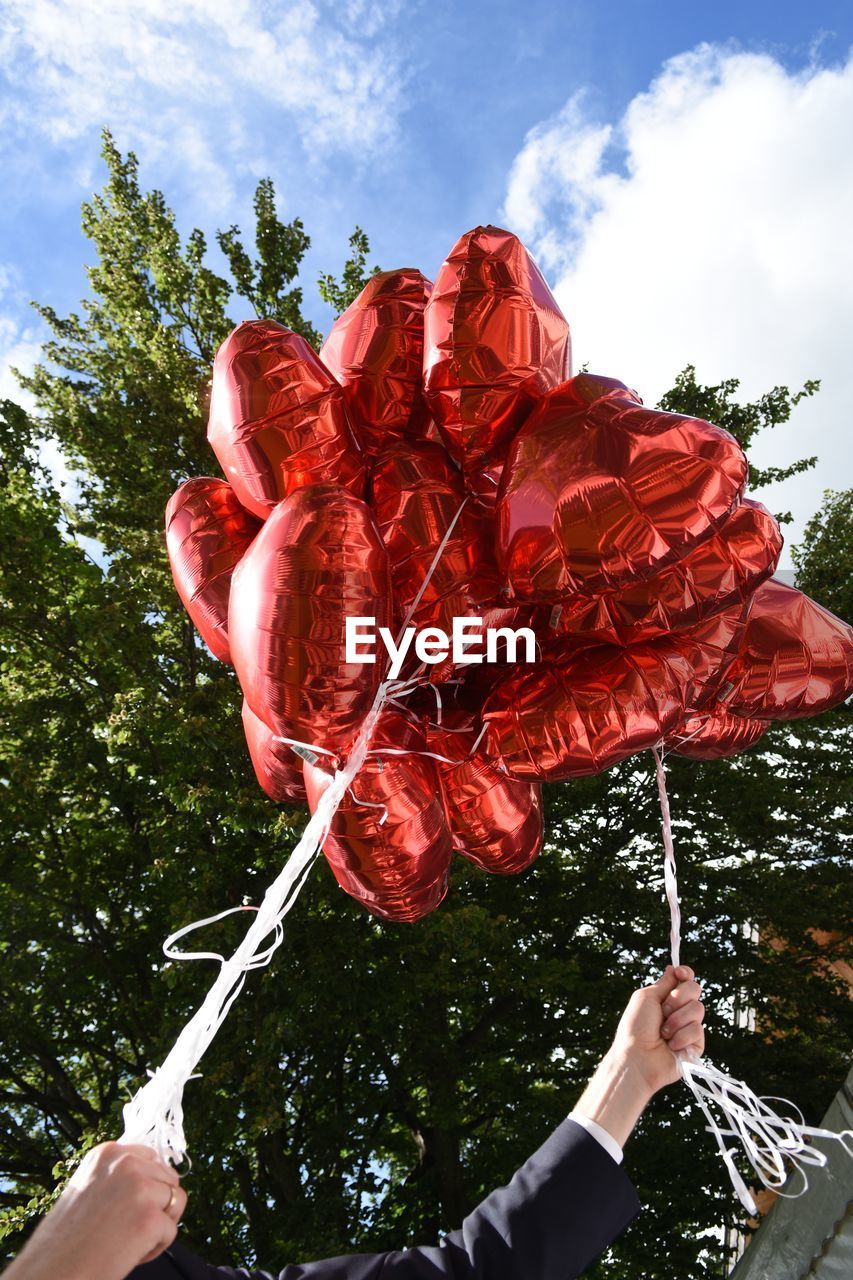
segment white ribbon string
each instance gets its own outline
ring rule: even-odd
[[[677,883],[677,875],[671,821],[671,816],[661,753],[657,748],[653,748],[657,782],[662,818],[662,830],[664,849],[664,880],[666,896],[670,911],[671,928],[670,933],[671,962],[675,968],[680,964],[681,926],[681,917]]]
[[[806,1166],[823,1167],[828,1163],[826,1154],[808,1143],[815,1138],[836,1140],[853,1157],[853,1131],[836,1132],[806,1125],[803,1116],[793,1104],[783,1099],[756,1096],[745,1082],[734,1079],[691,1051],[674,1053],[682,1076],[704,1114],[741,1203],[749,1214],[755,1215],[758,1211],[755,1201],[735,1162],[734,1150],[726,1144],[728,1139],[740,1144],[759,1182],[779,1195],[795,1198],[808,1189]],[[664,880],[671,921],[670,941],[672,965],[680,965],[681,921],[670,809],[660,748],[653,748],[657,785],[661,811],[664,852]],[[793,1169],[800,1175],[801,1185],[793,1190],[782,1190]],[[779,1115],[769,1104],[774,1101],[784,1103],[797,1117]],[[727,1123],[720,1123],[715,1112]]]
[[[184,952],[176,950],[173,944],[179,939],[210,924],[215,923],[233,914],[245,911],[256,912],[260,909],[252,905],[241,905],[223,911],[213,916],[192,923],[181,928],[168,937],[163,944],[163,951],[167,958],[175,960],[193,960],[212,959],[224,964],[225,958],[220,953],[210,952]],[[280,926],[275,930],[278,938]],[[278,941],[272,947],[278,946]]]
[[[710,719],[710,715],[706,714],[699,717],[698,727],[688,735],[679,734],[674,736],[671,740],[681,746],[689,742],[702,733],[708,720]],[[669,754],[661,743],[660,749],[661,762]]]
[[[307,743],[301,740],[285,736],[272,734],[272,740],[290,746],[301,759],[311,764],[316,764],[321,754],[336,762],[339,758],[338,753],[323,747],[317,744]]]
[[[459,762],[438,753],[426,750],[402,749],[383,746],[372,748],[369,754],[379,756],[419,756],[431,758],[443,763],[453,765]]]
[[[182,928],[166,940],[168,958],[212,958],[220,961],[220,970],[204,1000],[179,1035],[167,1057],[123,1109],[124,1131],[121,1142],[150,1144],[163,1160],[181,1164],[188,1152],[183,1120],[183,1090],[200,1060],[224,1022],[250,971],[268,964],[284,936],[282,921],[294,904],[328,834],[336,811],[364,764],[377,723],[388,698],[409,690],[412,678],[403,681],[383,680],[342,769],[338,767],[290,856],[266,894],[245,937],[228,960],[212,952],[182,955],[172,947],[178,938],[245,908],[232,908]],[[459,506],[434,555],[421,586],[407,612],[397,638],[397,647],[426,589],[468,498]],[[298,750],[335,756],[323,746],[278,737]]]
[[[389,811],[387,805],[382,802],[372,802],[361,799],[356,793],[354,786],[350,787],[350,793],[355,803],[362,807],[383,809],[383,812],[378,824],[380,826],[384,825],[388,818]]]

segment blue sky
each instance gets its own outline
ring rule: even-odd
[[[826,390],[768,450],[781,462],[821,447],[822,473],[767,496],[771,505],[793,507],[800,529],[826,486],[852,483],[843,414],[853,390],[847,371],[853,277],[846,229],[853,219],[853,11],[848,3],[665,3],[655,0],[592,3],[373,3],[369,0],[180,0],[7,0],[0,24],[0,150],[6,187],[0,210],[0,386],[10,389],[2,367],[35,359],[40,332],[25,306],[31,296],[68,310],[85,288],[78,204],[102,181],[97,134],[104,123],[141,156],[143,182],[163,188],[184,229],[249,223],[251,193],[259,176],[274,177],[285,215],[301,215],[314,242],[306,271],[307,308],[322,328],[330,322],[311,285],[319,270],[338,270],[352,225],[362,224],[383,267],[415,263],[431,276],[459,233],[478,222],[497,221],[521,233],[543,265],[574,328],[578,359],[629,382],[651,403],[689,358],[706,378],[737,374],[749,393],[819,375]]]

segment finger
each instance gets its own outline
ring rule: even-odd
[[[180,1186],[180,1177],[176,1170],[171,1166],[158,1162],[149,1170],[149,1176],[159,1181],[175,1187]]]
[[[684,965],[678,965],[675,970],[676,976],[680,982],[693,980],[695,977],[694,971],[688,966]]]
[[[175,1196],[171,1206],[167,1206],[166,1213],[176,1223],[180,1221],[185,1211],[188,1197],[183,1188],[178,1188],[175,1192]]]
[[[663,1003],[664,1016],[668,1016],[676,1009],[693,1000],[701,998],[701,986],[694,980],[681,983],[674,989]]]
[[[139,1266],[151,1261],[156,1258],[175,1241],[177,1234],[177,1223],[171,1219],[164,1218],[162,1228],[158,1233],[156,1245],[140,1260]]]
[[[700,1023],[690,1023],[673,1034],[667,1041],[668,1046],[674,1053],[690,1048],[694,1048],[701,1055],[704,1050],[704,1036]]]
[[[161,1211],[173,1221],[178,1221],[186,1205],[187,1197],[182,1188],[173,1186],[168,1186],[164,1183],[159,1185],[157,1195],[157,1204]]]
[[[161,1160],[155,1149],[147,1144],[141,1143],[131,1143],[120,1140],[113,1145],[119,1148],[123,1152],[131,1153],[137,1157],[149,1160]]]
[[[676,976],[676,971],[672,965],[668,965],[664,971],[663,975],[647,989],[653,992],[662,1004],[667,999],[676,988],[678,984],[678,979]]]
[[[147,1169],[149,1176],[156,1176],[162,1180],[166,1180],[172,1183],[179,1177],[172,1165],[163,1160],[155,1150],[146,1144],[118,1144],[111,1144],[120,1158],[131,1158],[142,1163]]]
[[[179,1174],[170,1166],[165,1164],[158,1158],[152,1161],[129,1152],[119,1157],[115,1166],[122,1165],[124,1173],[133,1177],[142,1182],[167,1185],[176,1187],[180,1185]]]
[[[661,1035],[668,1040],[675,1032],[692,1023],[700,1025],[704,1016],[704,1008],[699,1000],[693,1000],[681,1008],[675,1010],[665,1021],[661,1029]]]

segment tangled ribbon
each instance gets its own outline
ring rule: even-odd
[[[796,1198],[809,1188],[806,1167],[823,1167],[828,1163],[825,1153],[810,1145],[811,1138],[838,1140],[849,1154],[853,1156],[853,1131],[838,1132],[806,1125],[801,1112],[786,1099],[757,1096],[745,1082],[734,1079],[691,1051],[682,1051],[675,1054],[682,1077],[704,1113],[741,1204],[752,1216],[758,1212],[757,1205],[736,1164],[733,1149],[727,1145],[727,1138],[739,1142],[758,1180],[768,1189],[789,1198]],[[670,944],[672,965],[680,965],[681,919],[671,818],[661,749],[653,748],[657,785],[661,809],[664,852],[664,882],[671,920]],[[782,1190],[793,1170],[801,1176],[801,1186],[792,1190]],[[784,1103],[797,1117],[780,1115],[770,1106],[770,1102]],[[713,1109],[721,1114],[725,1123],[721,1125]]]
[[[219,972],[204,1000],[179,1035],[170,1053],[123,1109],[124,1131],[121,1142],[152,1145],[162,1160],[182,1164],[188,1150],[183,1121],[183,1090],[242,990],[248,972],[268,964],[284,937],[283,919],[292,908],[327,837],[335,813],[354,782],[369,753],[372,738],[386,701],[411,689],[411,680],[383,680],[343,767],[337,769],[295,847],[276,880],[269,887],[251,925],[235,952],[227,959],[213,952],[182,953],[174,951],[175,940],[246,907],[236,907],[186,926],[169,937],[163,947],[169,959],[213,958],[220,962]],[[468,499],[460,503],[438,547],[422,583],[403,620],[397,643],[410,622]],[[325,748],[295,740],[291,745],[302,752],[331,755]]]

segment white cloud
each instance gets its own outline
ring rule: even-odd
[[[30,372],[41,355],[41,346],[35,335],[34,330],[23,327],[10,317],[0,315],[0,400],[9,399],[30,408],[30,399],[20,387],[13,373],[13,368],[25,372]]]
[[[41,354],[41,343],[39,339],[39,324],[30,311],[28,316],[27,300],[20,283],[19,273],[13,265],[0,263],[0,400],[9,399],[28,408],[32,405],[31,397],[22,390],[12,370],[17,369],[23,373],[31,372]]]
[[[10,400],[31,412],[35,410],[34,397],[21,387],[13,370],[28,376],[42,357],[42,344],[45,336],[43,324],[29,311],[16,267],[0,262],[0,368],[0,400]],[[49,470],[63,498],[73,504],[77,491],[77,481],[57,442],[49,438],[42,445],[41,460]]]
[[[379,5],[353,0],[341,8],[321,0],[295,0],[272,4],[259,0],[81,0],[6,0],[0,27],[0,66],[9,85],[0,101],[0,117],[5,133],[21,141],[37,130],[64,149],[106,124],[113,128],[123,146],[135,146],[146,159],[169,152],[203,178],[213,199],[230,200],[233,169],[268,164],[279,156],[284,139],[296,138],[310,154],[329,156],[344,151],[364,156],[383,149],[395,135],[405,78],[395,46],[382,28],[396,16],[398,6],[392,3],[384,15]]]
[[[853,235],[853,61],[791,73],[770,56],[705,45],[670,60],[646,92],[634,98],[619,121],[607,124],[590,118],[577,94],[558,115],[532,129],[510,170],[504,211],[509,225],[526,240],[556,284],[556,294],[573,328],[575,362],[624,379],[653,404],[685,364],[692,361],[705,383],[736,375],[750,398],[780,382],[795,388],[808,378],[822,378],[820,395],[796,409],[791,425],[776,428],[755,451],[757,463],[782,465],[815,452],[820,458],[817,470],[758,494],[775,509],[792,509],[796,519],[787,536],[796,542],[825,489],[853,484],[848,422],[853,404]]]

